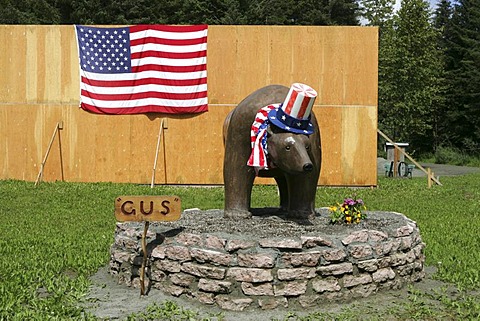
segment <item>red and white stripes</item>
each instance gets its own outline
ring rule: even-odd
[[[272,104],[264,107],[259,110],[257,114],[254,122],[251,127],[251,143],[252,151],[249,159],[246,165],[250,166],[255,167],[256,172],[261,169],[268,169],[269,166],[267,157],[266,132],[268,124],[268,114],[272,109],[278,108],[279,104]]]
[[[294,83],[290,88],[289,92],[285,100],[284,105],[282,108],[286,114],[298,119],[307,119],[310,115],[317,93],[314,89],[307,85],[299,83]]]

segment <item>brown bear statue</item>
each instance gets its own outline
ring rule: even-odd
[[[225,199],[224,218],[251,218],[251,193],[255,177],[273,177],[278,185],[280,200],[280,212],[285,214],[289,219],[312,219],[315,215],[315,196],[321,168],[321,148],[320,131],[315,116],[311,110],[317,93],[308,86],[301,84],[295,84],[290,88],[280,85],[272,85],[261,88],[249,95],[234,108],[227,116],[224,123],[223,132],[225,152],[223,173],[224,177]],[[256,123],[261,128],[257,131],[264,133],[264,138],[257,139],[259,147],[263,141],[265,149],[254,156],[255,137],[252,137]],[[303,94],[295,92],[294,85],[303,86],[307,88]],[[263,114],[263,121],[259,121],[259,111],[265,110],[266,106],[270,106]],[[297,108],[310,109],[297,112],[295,116],[293,109]],[[255,158],[257,162],[252,166],[248,162]],[[314,94],[309,94],[308,90],[312,90]],[[256,122],[266,121],[260,125]],[[262,154],[265,161],[262,164]]]

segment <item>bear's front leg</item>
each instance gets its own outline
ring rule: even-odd
[[[292,219],[308,219],[310,220],[315,218],[315,199],[318,177],[313,173],[303,175],[287,176],[287,181],[289,193],[289,202],[288,217]]]
[[[224,191],[225,198],[224,217],[227,218],[240,219],[251,218],[252,214],[250,210],[251,195],[253,183],[255,178],[255,173],[253,168],[246,165],[246,161],[243,161],[243,158],[239,157],[238,153],[228,153],[226,149],[224,164]]]

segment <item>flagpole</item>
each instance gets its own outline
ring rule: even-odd
[[[156,150],[153,168],[151,184],[151,188],[155,187],[154,186],[155,180],[155,175],[157,164],[159,149],[161,138],[163,132],[164,124],[164,118],[162,118],[159,130],[159,132],[157,140]]]

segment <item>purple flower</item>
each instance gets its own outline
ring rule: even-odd
[[[353,199],[349,198],[345,199],[344,203],[351,206],[355,205],[355,201]]]

